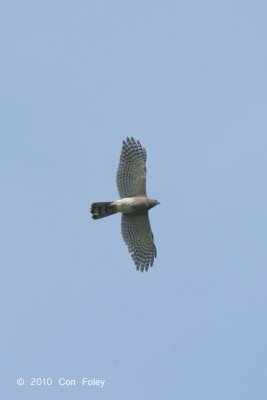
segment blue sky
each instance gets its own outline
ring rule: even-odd
[[[185,400],[265,400],[267,395],[267,323],[266,314],[267,252],[266,247],[267,205],[267,126],[266,25],[267,7],[264,1],[185,2],[171,1],[40,1],[5,1],[0,7],[1,80],[0,159],[1,194],[0,255],[2,269],[1,310],[2,319],[1,340],[2,398],[9,399],[149,399],[177,398]],[[120,219],[118,215],[98,221],[90,220],[89,209],[91,202],[118,199],[115,178],[122,141],[127,135],[139,139],[148,152],[148,194],[162,203],[149,213],[158,253],[154,266],[146,273],[137,273],[120,235]],[[105,379],[104,387],[81,387],[82,377]],[[52,386],[30,386],[31,378],[53,378]],[[60,386],[57,380],[61,378],[76,379],[76,387]],[[17,386],[16,378],[25,379],[25,386]]]

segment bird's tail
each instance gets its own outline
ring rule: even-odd
[[[118,212],[113,202],[98,202],[92,204],[91,207],[92,218],[94,219],[98,219],[103,218],[109,216]]]

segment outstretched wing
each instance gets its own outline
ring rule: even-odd
[[[128,215],[124,214],[122,216],[122,235],[125,242],[128,247],[128,249],[131,254],[137,269],[142,271],[148,270],[149,266],[153,267],[152,266],[157,254],[156,248],[154,243],[153,234],[151,230],[148,214],[149,213],[137,215],[129,214]]]
[[[134,138],[127,138],[123,143],[117,175],[117,185],[119,193],[121,198],[127,197],[138,196],[146,196],[146,152],[138,140],[136,142]]]

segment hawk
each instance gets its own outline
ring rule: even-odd
[[[140,142],[132,137],[126,138],[123,142],[117,174],[117,185],[120,197],[119,200],[108,202],[96,202],[91,205],[92,219],[99,219],[120,212],[122,213],[121,227],[122,235],[135,264],[136,268],[142,272],[152,267],[154,260],[157,256],[157,252],[149,221],[148,210],[160,203],[157,200],[149,199],[146,194],[146,150],[142,147]]]

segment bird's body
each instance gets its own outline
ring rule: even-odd
[[[103,218],[119,212],[122,212],[122,235],[130,253],[131,253],[136,266],[140,271],[148,270],[149,266],[153,266],[153,261],[157,254],[152,232],[150,226],[148,215],[148,210],[160,203],[157,200],[149,199],[146,194],[146,152],[139,142],[128,138],[123,143],[117,177],[117,185],[121,199],[109,202],[98,202],[91,205],[92,219],[98,219]]]
[[[144,196],[145,197],[132,197],[124,198],[111,202],[105,202],[93,203],[91,207],[92,218],[97,219],[101,218],[120,212],[126,214],[133,214],[131,213],[141,214],[147,211],[158,204],[160,204],[156,200],[150,199]]]

